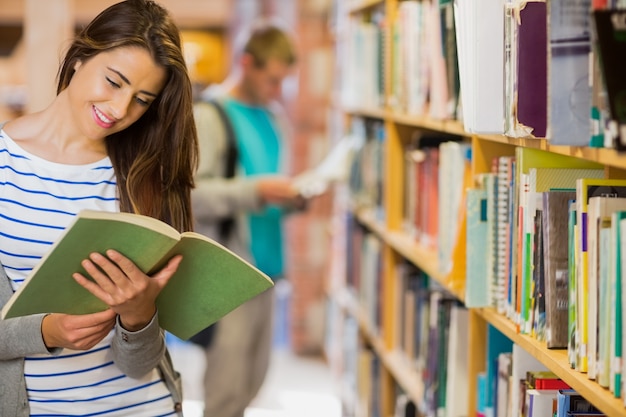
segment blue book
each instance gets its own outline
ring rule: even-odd
[[[496,395],[496,388],[498,377],[498,358],[501,353],[505,353],[512,352],[513,348],[513,342],[507,337],[493,326],[489,325],[487,329],[487,354],[486,375],[487,381],[486,392],[487,396],[486,401],[486,411],[492,416],[495,409],[495,403],[494,399]]]
[[[466,200],[467,209],[466,260],[466,267],[465,304],[468,308],[477,307],[484,307],[490,305],[490,283],[488,279],[487,268],[487,252],[486,250],[488,237],[487,204],[487,192],[486,188],[467,189]]]

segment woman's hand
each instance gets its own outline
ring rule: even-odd
[[[101,341],[111,330],[115,324],[116,314],[112,310],[108,309],[101,312],[83,315],[51,314],[44,317],[42,324],[42,333],[44,342],[49,349],[54,348],[65,348],[77,350],[87,350],[91,348]]]
[[[137,331],[145,327],[152,319],[156,311],[155,300],[177,269],[182,259],[180,255],[173,257],[164,268],[151,277],[142,272],[133,262],[116,251],[108,250],[105,256],[98,253],[91,254],[89,258],[83,261],[82,265],[93,280],[93,282],[78,272],[73,275],[74,279],[86,289],[110,307],[112,311],[119,315],[122,326],[129,331]]]

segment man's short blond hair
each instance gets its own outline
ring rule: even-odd
[[[258,67],[264,67],[270,59],[274,59],[284,63],[290,66],[296,62],[297,57],[293,43],[287,32],[275,24],[263,24],[253,28],[249,37],[243,49],[243,52],[252,56],[255,62]]]

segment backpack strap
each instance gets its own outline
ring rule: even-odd
[[[224,175],[225,178],[233,178],[235,175],[236,167],[239,156],[239,152],[233,126],[222,104],[216,99],[213,99],[206,101],[210,104],[214,106],[220,118],[226,132],[226,165]],[[225,242],[234,227],[234,218],[232,215],[221,220],[218,226],[218,234],[221,241]]]
[[[223,175],[226,178],[231,178],[235,176],[236,167],[238,159],[238,149],[233,126],[222,105],[216,98],[205,101],[214,107],[218,114],[226,133],[226,166]],[[194,334],[188,341],[205,348],[211,346],[219,321]],[[221,219],[217,226],[218,230],[218,235],[220,242],[225,243],[232,231],[234,226],[234,215]]]

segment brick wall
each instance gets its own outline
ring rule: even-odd
[[[331,144],[327,131],[327,122],[331,96],[332,42],[327,29],[327,7],[323,7],[324,2],[309,0],[298,0],[294,30],[300,54],[298,69],[298,94],[290,107],[294,128],[292,164],[296,172],[315,166],[327,152]],[[319,353],[323,345],[324,323],[324,286],[328,273],[328,263],[330,248],[329,220],[332,200],[328,194],[311,202],[306,212],[289,220],[288,224],[289,258],[289,275],[292,285],[290,319],[292,348],[299,353]]]

